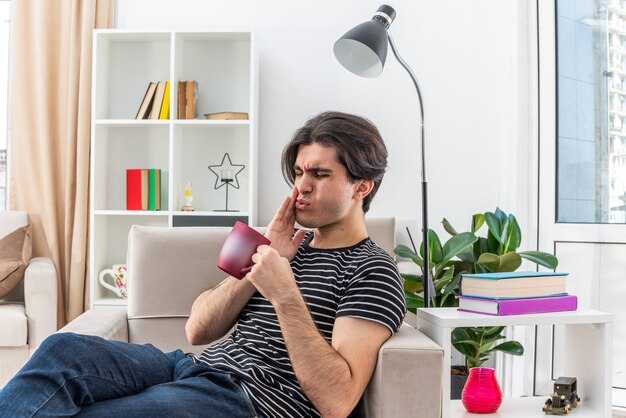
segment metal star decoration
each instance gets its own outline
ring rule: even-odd
[[[216,190],[230,183],[222,179],[222,172],[229,169],[232,170],[233,174],[232,184],[229,185],[239,190],[239,185],[237,175],[245,169],[245,165],[241,164],[233,164],[228,153],[225,153],[223,159],[219,165],[209,165],[208,168],[212,172],[217,176],[214,187]],[[227,159],[229,163],[225,163]]]

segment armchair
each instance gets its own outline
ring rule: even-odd
[[[88,311],[59,331],[96,335],[106,338],[135,343],[150,343],[165,351],[179,348],[186,352],[200,353],[205,346],[191,346],[186,339],[184,328],[192,303],[201,292],[219,283],[226,275],[217,268],[217,256],[231,228],[212,228],[200,227],[176,228],[133,226],[129,234],[127,259],[129,283],[128,307],[100,308]],[[383,418],[403,417],[440,418],[441,412],[443,365],[443,352],[441,348],[417,330],[406,324],[380,348],[376,370],[357,409],[361,416]],[[394,245],[394,219],[367,220],[371,238],[390,253]],[[424,381],[433,382],[425,386]]]
[[[38,257],[30,260],[26,269],[23,281],[4,298],[0,300],[0,389],[22,367],[32,353],[47,336],[55,332],[57,327],[57,282],[55,266],[50,258]],[[0,211],[0,238],[29,223],[28,214],[24,212],[14,211]]]

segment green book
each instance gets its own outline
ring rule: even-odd
[[[160,191],[161,187],[161,169],[149,169],[149,199],[148,210],[161,210],[161,195]]]

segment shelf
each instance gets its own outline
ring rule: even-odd
[[[92,221],[90,231],[90,298],[92,306],[125,306],[125,301],[98,284],[98,272],[126,262],[128,234],[133,225],[160,227],[232,227],[237,220],[253,225],[256,221],[257,152],[258,60],[253,32],[236,30],[195,31],[102,29],[94,31],[90,190],[90,214]],[[127,169],[161,169],[160,211],[126,210]],[[150,82],[170,80],[169,119],[134,119]],[[237,177],[239,189],[228,187],[228,207],[242,212],[219,212],[226,206],[226,188],[215,189],[216,176],[208,167],[219,164],[226,152],[232,159],[232,164],[245,164],[245,170]],[[197,81],[197,103],[198,119],[178,120],[179,81]],[[249,120],[206,120],[203,114],[224,111],[248,112]],[[190,181],[195,212],[179,211],[185,203],[184,189]]]
[[[95,210],[93,215],[100,216],[169,216],[167,211],[135,210]]]
[[[467,327],[490,326],[544,325],[563,324],[608,323],[612,322],[612,315],[608,313],[586,308],[580,308],[574,311],[503,316],[495,316],[459,311],[455,308],[422,308],[418,310],[418,317],[428,321],[438,326],[447,327]]]
[[[144,119],[140,120],[132,119],[98,119],[94,121],[96,125],[115,127],[141,126],[154,126],[163,125],[167,126],[169,124],[169,120],[156,120]]]
[[[209,211],[175,211],[171,213],[174,216],[204,216],[227,217],[236,217],[249,216],[248,212],[238,211],[240,212],[231,212]]]
[[[467,412],[465,408],[460,400],[451,401],[450,417],[459,418],[474,418],[478,417],[483,418],[525,418],[542,417],[551,416],[545,414],[542,410],[544,403],[548,398],[547,396],[535,396],[537,397],[514,398],[504,398],[500,407],[496,413],[490,414],[475,414]],[[603,418],[603,414],[594,411],[584,405],[584,394],[580,394],[581,398],[581,402],[577,408],[573,409],[569,415],[578,418]]]
[[[250,126],[250,120],[209,120],[203,119],[185,120],[179,119],[174,121],[174,125],[189,126],[203,126],[220,127],[241,126]]]
[[[574,412],[577,417],[600,417],[609,416],[611,400],[612,314],[588,308],[580,308],[574,311],[505,316],[493,316],[459,311],[455,308],[419,308],[417,312],[417,326],[420,331],[442,347],[444,352],[443,367],[444,371],[451,367],[451,356],[452,350],[451,333],[455,327],[504,326],[556,326],[563,337],[564,345],[569,348],[558,353],[559,362],[554,371],[557,376],[576,376],[582,405]],[[499,417],[523,417],[544,416],[541,408],[545,399],[534,397],[505,399],[498,413],[484,416]],[[450,401],[450,374],[443,373],[442,418],[470,417],[474,415],[467,414],[459,401]]]

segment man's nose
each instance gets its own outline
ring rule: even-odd
[[[296,186],[300,193],[308,193],[312,191],[312,184],[311,177],[305,173],[298,179],[300,180],[296,182]]]

